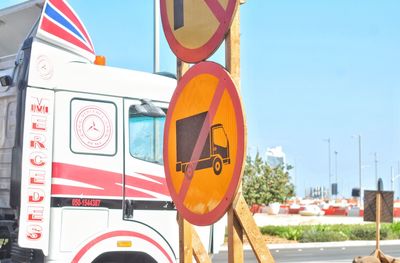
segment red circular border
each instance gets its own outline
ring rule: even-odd
[[[166,119],[164,130],[163,154],[165,175],[170,194],[178,210],[184,218],[192,224],[201,226],[213,224],[223,216],[235,197],[240,181],[244,162],[245,142],[245,135],[244,116],[241,101],[235,85],[230,75],[223,67],[216,63],[206,61],[208,62],[202,62],[191,67],[180,80],[171,100]],[[177,192],[176,194],[172,181],[169,164],[168,151],[169,146],[168,142],[171,120],[175,107],[183,89],[185,88],[189,81],[201,74],[210,74],[215,76],[219,79],[225,81],[226,89],[232,100],[237,122],[237,133],[238,137],[237,146],[237,158],[230,163],[235,165],[231,181],[225,194],[225,196],[217,206],[211,211],[205,214],[195,214],[184,206],[184,200],[180,200]]]
[[[239,4],[239,0],[229,0],[227,6],[226,15],[211,38],[202,46],[198,48],[194,49],[186,48],[176,39],[174,34],[169,23],[167,12],[166,3],[167,0],[160,0],[160,8],[163,30],[168,43],[171,49],[176,56],[181,60],[190,63],[196,63],[204,60],[211,56],[218,48],[223,41],[225,36],[229,29],[232,23],[236,9]]]

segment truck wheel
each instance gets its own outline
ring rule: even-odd
[[[222,162],[220,158],[216,157],[213,162],[213,170],[215,174],[215,175],[219,175],[221,173],[222,169]]]

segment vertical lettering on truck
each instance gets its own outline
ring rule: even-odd
[[[21,185],[21,203],[19,223],[20,227],[18,239],[18,244],[23,247],[43,250],[44,255],[48,255],[50,219],[50,203],[52,167],[52,141],[53,137],[54,95],[54,91],[31,88],[27,88],[26,103],[24,118],[24,122]]]

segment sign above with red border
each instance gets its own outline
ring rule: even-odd
[[[161,15],[164,33],[171,49],[177,57],[183,61],[190,63],[196,63],[204,60],[211,56],[220,45],[229,29],[233,20],[239,1],[240,0],[160,0]]]

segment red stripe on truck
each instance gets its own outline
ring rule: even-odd
[[[50,32],[54,35],[63,40],[71,43],[93,54],[94,54],[94,51],[90,49],[74,36],[45,17],[43,17],[41,27],[44,31]]]
[[[64,179],[77,183],[78,184],[85,184],[81,186],[74,186],[63,184],[52,183],[52,195],[71,195],[98,196],[121,197],[123,192],[123,174],[81,166],[54,162],[52,176],[53,178]],[[148,180],[132,176],[125,176],[125,193],[126,197],[135,198],[160,198],[156,195],[159,194],[169,196],[168,187],[167,187],[165,178],[152,175],[138,174],[148,179]],[[129,187],[135,187],[133,189]]]

